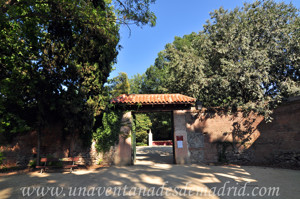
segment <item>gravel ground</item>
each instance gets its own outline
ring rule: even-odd
[[[300,170],[295,170],[248,166],[225,166],[189,165],[180,165],[168,164],[172,158],[172,148],[168,147],[153,148],[141,147],[137,147],[138,156],[137,165],[125,167],[119,167],[115,166],[106,168],[101,168],[90,170],[77,170],[72,173],[55,170],[54,171],[41,174],[37,171],[20,174],[8,175],[9,174],[0,176],[0,199],[13,198],[108,198],[204,198],[215,199],[220,198],[224,199],[241,198],[265,198],[300,199]]]

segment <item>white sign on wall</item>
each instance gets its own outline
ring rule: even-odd
[[[177,141],[177,148],[183,148],[183,141]]]
[[[177,144],[177,148],[183,148],[183,136],[176,136]]]

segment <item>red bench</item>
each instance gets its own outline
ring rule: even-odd
[[[78,166],[79,165],[75,164],[78,160],[79,162],[79,157],[67,157],[69,158],[64,158],[60,159],[56,158],[41,158],[40,163],[42,163],[42,165],[38,166],[36,166],[36,168],[41,169],[41,173],[45,172],[47,169],[54,168],[61,168],[70,169],[70,174],[73,170],[73,168],[77,168]]]
[[[161,145],[165,146],[169,146],[173,145],[172,140],[163,140],[161,141],[152,141],[152,146],[163,146]]]

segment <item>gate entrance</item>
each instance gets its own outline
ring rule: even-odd
[[[178,94],[131,94],[127,95],[123,94],[111,100],[111,103],[116,105],[117,108],[124,110],[124,114],[122,119],[121,132],[119,138],[119,142],[116,153],[114,163],[117,165],[133,165],[136,160],[136,142],[135,135],[132,130],[133,125],[133,121],[132,116],[134,113],[157,112],[172,112],[172,134],[174,162],[176,164],[183,164],[188,163],[188,151],[185,119],[184,110],[190,110],[195,103],[196,99],[184,95]]]
[[[173,137],[174,139],[173,119],[172,121],[173,116],[171,111],[166,112],[132,112],[134,120],[135,128],[132,132],[132,147],[134,159],[133,162],[136,165],[143,165],[164,164],[171,164],[175,163],[175,160],[173,150]],[[151,129],[144,130],[149,127]]]

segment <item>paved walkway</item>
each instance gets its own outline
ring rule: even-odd
[[[203,198],[216,199],[220,198],[224,199],[239,198],[260,198],[259,195],[264,196],[263,198],[292,199],[299,199],[300,193],[300,171],[294,170],[244,166],[217,166],[195,165],[179,165],[159,163],[143,164],[148,162],[144,157],[144,161],[137,161],[140,165],[121,167],[100,168],[92,171],[78,170],[72,173],[57,171],[42,174],[35,172],[24,174],[0,176],[0,199],[13,198],[108,198],[135,198],[139,199],[144,198]],[[144,152],[139,157],[147,156],[145,149],[139,148],[140,152]],[[169,150],[165,148],[162,150]]]
[[[136,160],[135,165],[146,165],[165,164],[173,164],[173,147],[171,146],[151,146],[153,147],[145,146],[137,146],[136,149]]]

